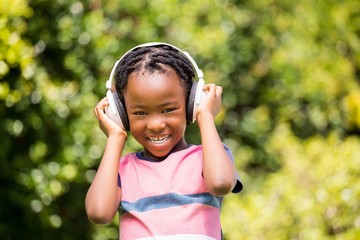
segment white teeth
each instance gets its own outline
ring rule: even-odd
[[[150,141],[154,143],[159,144],[165,142],[168,138],[168,136],[166,136],[159,138],[155,138],[149,137]]]

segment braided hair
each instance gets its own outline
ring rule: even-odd
[[[123,58],[118,64],[116,68],[115,79],[115,86],[118,96],[123,100],[122,90],[126,87],[129,75],[133,72],[142,71],[146,71],[150,73],[159,72],[165,72],[167,67],[173,68],[179,77],[182,85],[185,86],[187,99],[189,96],[192,84],[192,80],[195,76],[193,67],[190,61],[181,53],[176,49],[170,46],[161,44],[153,46],[140,47],[133,50],[125,56]]]

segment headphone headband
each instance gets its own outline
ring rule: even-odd
[[[122,60],[122,59],[135,49],[144,47],[159,46],[163,45],[168,46],[175,49],[180,53],[184,55],[191,63],[198,79],[198,80],[203,79],[203,74],[202,70],[198,67],[195,61],[190,55],[188,52],[184,51],[177,47],[173,45],[167,43],[161,42],[148,42],[150,43],[145,43],[138,45],[134,47],[129,50],[124,54],[121,57],[114,65],[111,71],[109,78],[106,83],[106,87],[108,90],[112,90],[114,92],[116,91],[115,86],[115,74],[117,66]]]

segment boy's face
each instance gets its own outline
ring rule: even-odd
[[[123,92],[125,102],[130,125],[130,130],[135,139],[144,147],[144,152],[145,156],[156,160],[162,159],[168,155],[171,150],[180,150],[185,148],[186,144],[183,138],[186,127],[186,102],[185,89],[181,84],[178,76],[172,68],[167,68],[167,72],[157,72],[153,73],[143,72],[134,72],[129,75],[127,85]]]

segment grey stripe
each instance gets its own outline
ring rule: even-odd
[[[167,194],[149,197],[140,199],[134,202],[121,201],[121,210],[126,212],[133,211],[139,212],[143,212],[155,209],[160,209],[197,203],[212,206],[220,209],[222,198],[220,197],[215,197],[209,193],[189,194],[184,195],[176,193]]]

